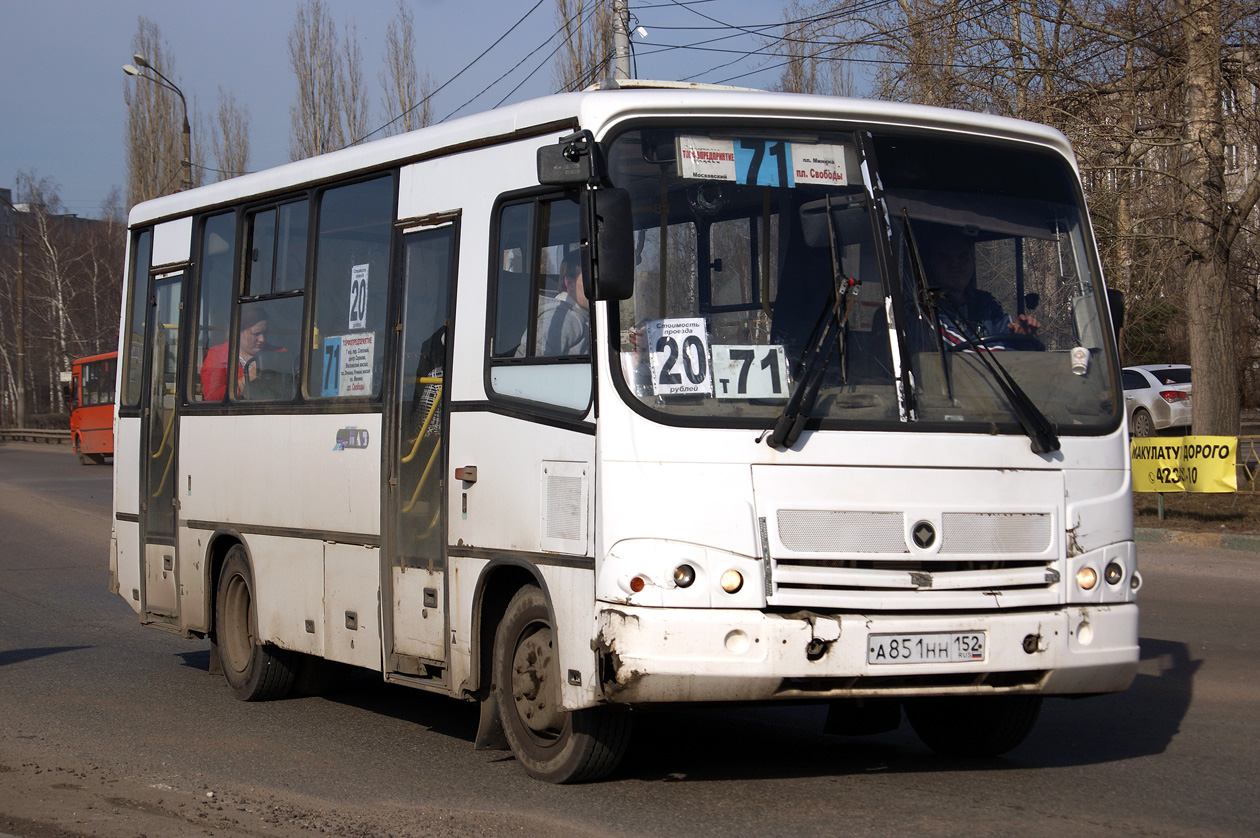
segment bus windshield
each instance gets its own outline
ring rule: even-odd
[[[1116,428],[1118,397],[1107,341],[1104,288],[1095,271],[1074,174],[1065,160],[1045,150],[931,136],[723,129],[707,126],[627,130],[608,145],[609,170],[614,185],[630,190],[635,214],[635,290],[614,312],[623,393],[639,410],[669,423],[768,428],[796,398],[812,427],[897,428],[932,425],[945,430],[1021,433],[1015,389],[1061,434],[1102,433]]]

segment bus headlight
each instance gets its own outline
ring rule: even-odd
[[[1119,563],[1113,561],[1108,563],[1104,571],[1104,579],[1110,585],[1116,585],[1120,583],[1124,576],[1124,571],[1122,567]]]
[[[737,571],[732,569],[724,572],[720,579],[720,586],[726,593],[731,594],[737,593],[743,587],[743,576]]]
[[[681,588],[689,588],[694,582],[696,577],[696,573],[693,567],[687,564],[680,564],[674,569],[673,578],[676,585]]]
[[[1086,566],[1081,568],[1077,571],[1076,578],[1077,583],[1080,588],[1087,591],[1092,590],[1097,583],[1098,579],[1097,571],[1093,567]]]

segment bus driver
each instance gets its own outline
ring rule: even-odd
[[[561,290],[555,297],[544,297],[540,300],[536,323],[535,356],[550,356],[585,355],[590,354],[590,329],[589,302],[585,293],[579,252],[574,251],[565,256],[562,263],[560,280]],[[517,357],[525,356],[528,337],[527,331],[522,337],[516,352]]]

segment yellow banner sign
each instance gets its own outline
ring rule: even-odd
[[[1133,487],[1136,492],[1179,492],[1224,493],[1237,491],[1236,454],[1238,438],[1219,436],[1187,436],[1182,438],[1171,437],[1133,438],[1130,442]]]

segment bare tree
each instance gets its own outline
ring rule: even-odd
[[[116,195],[107,221],[84,220],[64,212],[56,183],[31,172],[19,172],[17,180],[17,202],[20,230],[20,256],[13,247],[0,250],[0,272],[7,277],[16,272],[20,258],[25,288],[22,329],[24,348],[26,415],[59,412],[62,408],[59,377],[73,358],[102,351],[115,343],[124,238],[119,217],[121,210]],[[0,396],[6,419],[17,412],[16,360],[9,347],[16,344],[17,320],[11,283],[0,284],[0,370],[6,377]]]
[[[829,0],[812,8],[831,22],[819,41],[863,52],[866,59],[884,63],[874,78],[875,92],[882,97],[1005,114],[1050,123],[1072,138],[1083,174],[1106,272],[1127,293],[1125,351],[1131,356],[1148,352],[1159,356],[1129,360],[1169,360],[1170,346],[1185,345],[1196,370],[1194,425],[1197,433],[1237,433],[1241,369],[1260,353],[1238,335],[1260,336],[1260,325],[1240,320],[1252,299],[1260,309],[1260,292],[1237,266],[1235,253],[1253,254],[1258,233],[1254,209],[1260,197],[1255,121],[1240,115],[1231,128],[1221,110],[1233,77],[1254,103],[1257,59],[1254,45],[1260,9],[1244,0],[1009,0],[997,14],[991,6],[956,0],[902,0],[846,16],[845,7]]]
[[[182,132],[184,113],[179,97],[165,87],[145,78],[129,77],[124,88],[124,99],[128,109],[126,129],[127,157],[127,206],[169,193],[179,188],[183,172],[183,143]],[[168,78],[176,79],[174,61],[156,23],[140,16],[132,45],[135,53],[143,56],[149,65]],[[200,173],[194,165],[192,176],[194,186],[200,183]]]
[[[249,152],[249,113],[247,107],[237,105],[234,95],[219,88],[217,113],[212,132],[217,180],[222,180],[242,174],[248,170]]]
[[[345,68],[345,74],[343,78],[342,102],[347,144],[355,144],[363,141],[368,132],[369,110],[369,95],[363,79],[362,54],[357,35],[357,27],[351,22],[345,28],[343,43],[343,57]]]
[[[433,86],[431,76],[427,74],[419,78],[415,62],[414,20],[412,13],[403,0],[399,0],[397,16],[389,23],[386,31],[384,65],[379,77],[384,93],[382,104],[388,123],[385,129],[386,136],[409,131],[432,124],[432,112],[429,99]]]
[[[348,23],[340,39],[325,0],[307,0],[299,6],[288,40],[291,67],[298,82],[297,99],[291,107],[291,159],[296,160],[339,149],[365,137],[369,117],[368,95],[362,79],[362,58],[355,27]]]
[[[296,18],[289,37],[290,64],[298,83],[297,100],[291,108],[291,158],[297,160],[340,148],[344,143],[340,106],[340,80],[344,72],[333,22],[323,0],[309,0],[298,7]]]
[[[557,92],[580,90],[601,79],[611,76],[613,53],[613,22],[611,4],[603,0],[556,0],[556,21],[563,38],[563,46],[557,55],[554,71]]]

